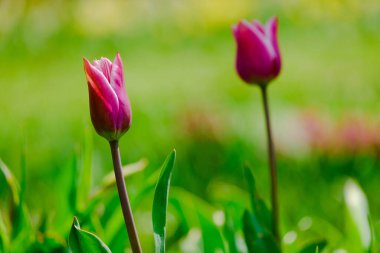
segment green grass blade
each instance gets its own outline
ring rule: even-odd
[[[216,226],[213,222],[212,219],[207,218],[205,215],[198,211],[198,215],[200,222],[202,232],[203,248],[203,252],[226,252],[223,241],[223,239],[220,232]]]
[[[80,161],[80,164],[77,164],[77,170],[78,168],[77,175],[78,177],[76,181],[77,185],[76,186],[76,190],[77,194],[76,199],[76,206],[81,210],[85,209],[85,204],[83,204],[87,202],[91,189],[92,177],[92,152],[93,148],[92,133],[91,129],[87,126],[85,129],[84,138],[84,143]]]
[[[327,245],[327,241],[325,240],[321,240],[319,241],[313,242],[305,246],[299,253],[308,253],[321,252]]]
[[[253,223],[250,212],[247,210],[245,210],[243,216],[243,231],[246,244],[248,251],[249,252],[253,252],[255,247],[254,243],[258,237],[257,232],[253,224]]]
[[[273,253],[280,253],[280,250],[273,236],[267,231],[263,229],[259,223],[255,214],[251,213],[247,210],[245,210],[243,216],[243,231],[246,244],[248,252]]]
[[[345,184],[344,189],[344,195],[348,213],[347,226],[347,238],[352,244],[356,244],[351,247],[357,247],[354,251],[361,251],[367,252],[371,250],[372,237],[371,226],[368,219],[369,215],[369,209],[367,197],[357,182],[352,179],[348,179]]]
[[[21,191],[17,181],[11,172],[5,164],[0,160],[0,188],[5,187],[8,189],[0,189],[3,190],[7,190],[10,194],[12,199],[10,203],[9,210],[9,215],[8,219],[10,223],[12,228],[9,234],[9,241],[11,249],[16,252],[19,247],[25,247],[25,244],[29,243],[30,231],[31,228],[29,215],[26,207],[23,201],[23,197],[25,189],[25,162],[26,161],[22,160],[22,184],[23,188]]]
[[[9,242],[9,236],[8,238],[7,232],[2,216],[1,212],[0,215],[0,252],[8,252]]]
[[[236,239],[235,234],[235,229],[234,222],[231,216],[228,211],[225,211],[225,222],[223,230],[224,234],[224,236],[226,239],[228,244],[229,252],[230,253],[237,253],[240,251],[238,251]]]
[[[142,171],[147,167],[148,163],[147,159],[142,159],[138,161],[127,165],[126,165],[122,167],[122,173],[124,178],[128,177]],[[113,189],[114,185],[116,185],[116,180],[115,175],[113,171],[112,171],[106,175],[102,180],[100,189],[99,189],[90,197],[92,198],[97,195],[109,189]]]
[[[256,183],[253,174],[251,170],[248,166],[244,166],[244,176],[247,183],[251,206],[253,212],[255,212],[257,208],[256,207]]]
[[[72,226],[69,237],[69,246],[72,252],[73,253],[111,253],[111,251],[104,242],[102,242],[100,238],[99,238],[95,235],[87,231],[81,229],[80,226],[79,222],[75,216],[74,219],[73,224]]]
[[[166,226],[166,214],[167,210],[170,181],[175,161],[176,153],[174,149],[166,159],[161,169],[161,173],[158,181],[156,186],[153,203],[152,214],[153,227],[155,243],[155,253],[161,253],[165,252]]]
[[[244,175],[248,188],[249,195],[250,197],[251,207],[253,214],[254,218],[258,220],[265,230],[271,231],[271,213],[267,207],[264,202],[258,195],[256,187],[256,182],[253,174],[251,169],[247,166],[245,166],[244,169]]]
[[[16,180],[8,168],[3,162],[4,161],[0,160],[0,172],[2,175],[0,178],[1,187],[2,189],[4,185],[7,185],[7,187],[9,190],[12,197],[12,201],[15,206],[19,205],[20,199],[19,200],[19,195],[18,184]],[[1,183],[1,182],[4,178],[5,182],[6,183]]]

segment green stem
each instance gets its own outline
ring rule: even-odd
[[[272,216],[272,229],[274,236],[277,241],[280,246],[281,244],[279,229],[279,216],[278,193],[277,172],[276,163],[275,150],[272,135],[270,120],[269,108],[267,90],[267,85],[260,85],[262,95],[264,111],[266,124],[268,151],[269,164],[271,184],[271,194]]]
[[[117,140],[113,140],[115,141],[110,141],[110,145],[112,156],[114,169],[120,201],[125,222],[127,230],[130,243],[133,253],[140,253],[142,252],[137,232],[135,225],[131,208],[124,179],[122,172],[122,168],[120,156],[119,145]]]

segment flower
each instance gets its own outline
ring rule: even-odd
[[[130,128],[132,113],[129,99],[126,92],[124,79],[123,66],[120,54],[117,54],[113,63],[107,58],[102,58],[99,60],[95,60],[92,65],[86,58],[83,58],[84,64],[84,68],[87,80],[89,93],[89,99],[91,119],[97,133],[110,141],[117,140]]]
[[[241,21],[232,27],[237,46],[236,69],[240,77],[246,82],[250,84],[266,85],[279,74],[281,67],[281,59],[277,39],[277,33],[278,21],[276,17],[272,17],[265,26],[255,19],[252,23],[245,21]]]

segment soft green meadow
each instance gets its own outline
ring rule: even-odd
[[[380,204],[378,200],[380,159],[380,29],[380,6],[376,1],[334,0],[311,4],[306,1],[181,1],[166,0],[159,3],[152,1],[29,1],[0,1],[0,156],[3,172],[0,176],[0,252],[69,252],[67,244],[75,215],[84,230],[95,233],[114,252],[128,252],[128,240],[112,175],[112,163],[107,142],[96,134],[90,120],[87,87],[83,67],[82,57],[93,59],[103,56],[113,58],[117,51],[123,57],[127,92],[131,101],[133,116],[131,128],[120,141],[122,161],[127,167],[126,182],[138,231],[144,252],[154,252],[152,213],[154,191],[164,160],[175,147],[177,156],[171,180],[166,221],[166,252],[248,252],[244,234],[244,209],[251,209],[252,195],[260,195],[268,207],[270,203],[265,131],[259,89],[245,85],[234,72],[235,46],[230,27],[239,20],[257,18],[265,20],[274,15],[279,17],[279,39],[283,62],[282,74],[269,87],[271,114],[278,161],[281,229],[283,252],[298,252],[310,243],[320,242],[320,252],[378,252],[380,235]],[[256,190],[249,189],[246,182],[247,166],[255,178]],[[6,165],[14,176],[9,182],[3,174]],[[303,252],[316,252],[313,245]]]

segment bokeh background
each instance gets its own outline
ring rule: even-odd
[[[256,177],[258,189],[269,205],[269,195],[264,124],[259,90],[243,83],[236,74],[234,68],[235,46],[230,27],[241,19],[265,21],[275,14],[280,19],[279,38],[283,61],[283,72],[269,87],[273,127],[278,158],[282,228],[286,246],[292,253],[292,245],[313,238],[328,238],[331,252],[340,248],[350,252],[345,246],[349,244],[343,188],[348,177],[354,178],[367,195],[374,228],[380,232],[379,172],[380,138],[380,5],[378,0],[289,0],[234,0],[158,0],[76,0],[0,0],[0,157],[16,176],[20,177],[21,157],[25,152],[27,172],[26,199],[33,218],[38,220],[39,214],[46,211],[51,214],[49,229],[54,230],[55,221],[67,207],[67,198],[63,193],[69,183],[73,157],[82,155],[86,141],[92,148],[92,186],[96,186],[112,168],[107,142],[95,134],[89,116],[88,96],[82,58],[95,59],[104,56],[112,59],[119,51],[124,61],[126,86],[132,104],[133,122],[131,129],[121,140],[122,161],[129,164],[145,157],[149,162],[147,169],[126,180],[131,192],[139,191],[147,178],[154,174],[172,148],[176,148],[178,157],[171,185],[200,199],[217,210],[223,210],[223,203],[229,200],[249,206],[243,178],[243,164],[250,164]],[[139,232],[151,242],[150,208],[151,196],[135,209]],[[187,251],[184,243],[173,247],[173,251]],[[70,221],[61,224],[59,230],[70,229]],[[182,197],[184,202],[193,200]]]

